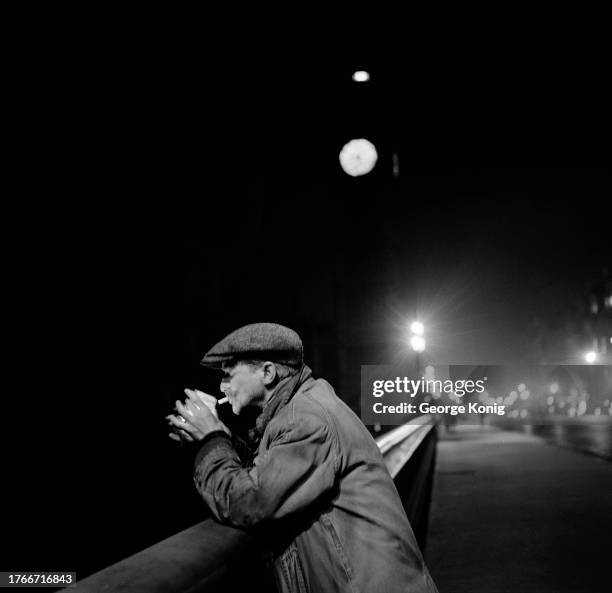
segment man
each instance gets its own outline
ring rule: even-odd
[[[259,412],[252,436],[257,445],[254,459],[240,457],[232,443],[230,432],[215,414],[216,398],[186,390],[189,399],[183,404],[177,401],[178,414],[167,417],[182,439],[199,441],[200,447],[195,462],[194,478],[197,489],[218,521],[256,533],[266,539],[278,589],[287,592],[352,592],[373,593],[436,592],[404,511],[399,496],[375,442],[359,418],[336,395],[331,385],[322,379],[314,379],[310,369],[304,365],[302,341],[293,330],[277,324],[259,323],[239,328],[215,345],[203,358],[202,365],[224,370],[221,389],[227,396],[235,415],[255,407]]]

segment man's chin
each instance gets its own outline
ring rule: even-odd
[[[232,413],[237,416],[240,416],[241,421],[248,423],[254,422],[261,413],[261,409],[256,406],[248,405],[244,405],[237,402],[232,404]]]
[[[250,416],[252,412],[257,417],[257,411],[250,406],[246,406],[237,401],[231,402],[232,411],[234,415],[239,415],[243,417]]]

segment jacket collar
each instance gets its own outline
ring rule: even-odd
[[[267,425],[276,414],[281,409],[286,405],[304,383],[312,377],[312,370],[306,365],[302,365],[300,371],[296,374],[286,378],[280,381],[275,390],[264,406],[261,413],[257,418],[254,427],[249,430],[249,438],[252,442],[260,440]]]

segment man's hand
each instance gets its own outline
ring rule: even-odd
[[[187,396],[192,400],[199,404],[200,402],[205,404],[216,417],[218,417],[217,408],[218,400],[213,396],[199,390],[195,390],[185,389],[184,391]]]
[[[169,434],[170,438],[179,441],[199,441],[212,431],[223,430],[229,434],[229,429],[218,419],[216,411],[216,398],[200,391],[185,389],[185,393],[188,397],[183,405],[178,399],[176,403],[177,416],[172,414],[166,417],[169,423],[175,432]]]

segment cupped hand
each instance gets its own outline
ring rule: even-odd
[[[174,432],[169,435],[173,440],[196,441],[202,440],[207,434],[221,429],[230,435],[229,429],[218,418],[216,412],[216,398],[198,390],[184,389],[188,397],[184,404],[179,400],[175,401],[177,414],[171,414],[166,417]]]

